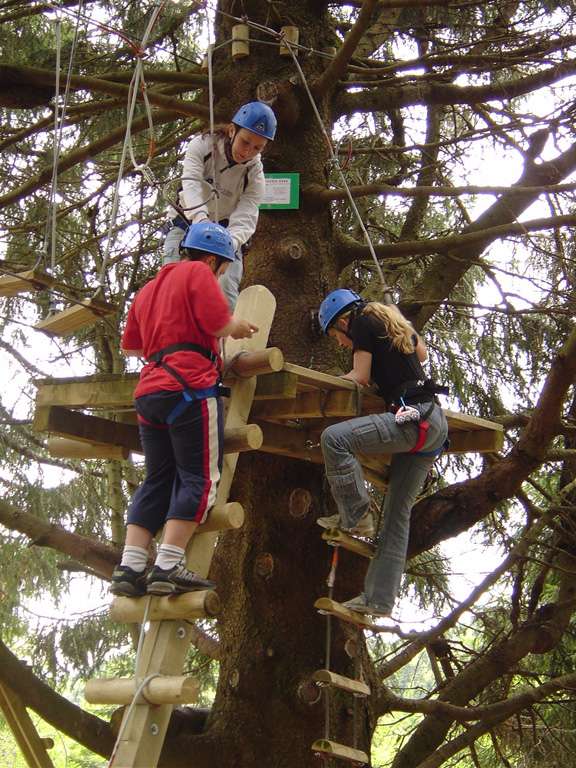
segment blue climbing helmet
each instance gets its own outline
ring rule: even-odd
[[[228,261],[234,261],[236,258],[232,239],[227,230],[222,226],[207,220],[189,226],[181,244],[181,248],[189,248],[198,250],[215,255]]]
[[[277,120],[273,110],[266,104],[259,101],[255,101],[242,105],[237,111],[232,119],[232,123],[240,128],[244,128],[260,136],[269,140],[274,140],[277,126]]]
[[[360,307],[364,305],[364,300],[355,292],[345,288],[333,290],[325,297],[320,306],[318,314],[318,320],[322,330],[326,334],[332,325],[340,316],[356,307]]]

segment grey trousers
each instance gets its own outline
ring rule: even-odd
[[[393,454],[390,470],[389,486],[386,494],[375,557],[370,562],[365,581],[365,594],[368,604],[386,612],[391,612],[399,590],[405,564],[412,508],[436,456],[407,453],[414,447],[418,434],[417,423],[396,424],[393,413],[383,413],[356,418],[329,426],[322,434],[321,443],[328,481],[344,527],[353,527],[369,508],[369,498],[357,453],[373,454],[388,453]],[[436,451],[444,444],[448,431],[447,420],[437,404],[428,418],[430,425],[422,451]],[[428,403],[416,406],[423,414],[429,406]]]
[[[229,304],[231,311],[233,312],[238,299],[240,283],[243,275],[243,263],[241,249],[236,254],[236,260],[229,266],[224,275],[219,278],[219,284]],[[163,249],[163,265],[179,261],[180,257],[179,247],[184,235],[184,231],[178,227],[174,227],[168,231],[165,239]]]

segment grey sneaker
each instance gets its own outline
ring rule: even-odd
[[[197,574],[189,570],[181,563],[180,563],[169,569],[162,569],[155,565],[149,572],[147,578],[147,594],[162,595],[178,594],[188,592],[212,589],[216,586],[215,582],[202,578]]]
[[[339,514],[335,514],[331,516],[321,517],[315,521],[318,525],[326,529],[332,529],[336,528],[356,536],[371,538],[374,536],[375,532],[374,518],[372,513],[369,509],[352,528],[345,528],[341,523],[341,519]]]
[[[342,606],[352,611],[365,615],[369,615],[377,617],[390,617],[390,611],[369,605],[367,601],[366,597],[363,593],[358,596],[341,604]]]
[[[316,520],[316,523],[323,528],[328,529],[340,528],[340,514],[335,514],[331,516],[321,517]]]

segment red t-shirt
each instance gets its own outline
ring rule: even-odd
[[[180,342],[193,342],[218,354],[218,341],[214,334],[230,322],[231,316],[228,304],[211,269],[203,262],[182,261],[164,266],[155,278],[145,285],[137,294],[129,310],[121,345],[124,350],[142,350],[145,358],[164,348]],[[216,366],[200,353],[192,351],[178,351],[164,357],[165,362],[177,371],[192,389],[200,389],[214,385],[219,377]],[[134,395],[138,397],[160,391],[182,391],[182,385],[164,369],[154,363],[148,363],[143,367]]]

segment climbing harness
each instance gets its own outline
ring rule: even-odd
[[[221,384],[221,358],[211,350],[198,344],[190,342],[179,342],[161,349],[146,358],[148,363],[153,363],[161,367],[183,387],[182,400],[171,410],[166,419],[166,423],[170,425],[187,409],[192,402],[213,397],[228,397],[231,390]],[[164,357],[179,351],[192,351],[200,354],[207,359],[217,368],[219,375],[218,383],[210,387],[199,389],[191,389],[185,380],[174,368],[164,361]]]
[[[438,403],[436,395],[440,394],[449,395],[449,389],[447,385],[440,385],[430,379],[422,380],[415,380],[406,382],[396,389],[389,407],[390,412],[393,413],[397,424],[403,424],[413,422],[418,424],[418,435],[415,444],[408,453],[423,456],[438,456],[445,450],[446,443],[439,448],[432,451],[421,451],[425,444],[430,426],[429,418],[434,408]],[[428,408],[422,413],[413,405],[429,403]]]

